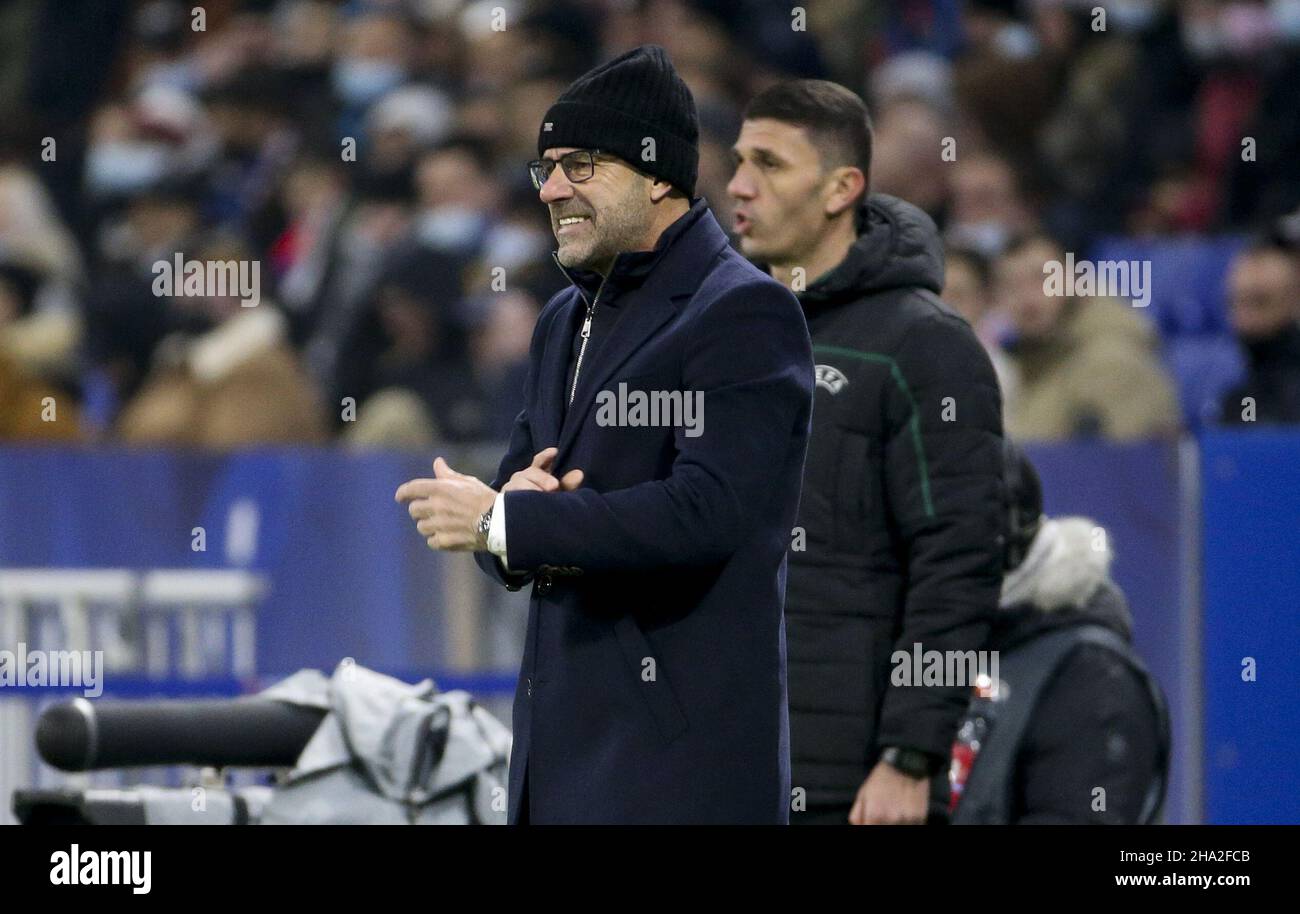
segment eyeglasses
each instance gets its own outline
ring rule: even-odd
[[[557,164],[561,166],[567,179],[574,183],[585,182],[593,176],[597,158],[602,154],[598,148],[590,150],[576,150],[566,154],[557,159],[540,159],[529,162],[527,167],[534,187],[539,191],[549,178]]]

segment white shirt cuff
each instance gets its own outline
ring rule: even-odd
[[[504,514],[504,491],[497,495],[495,500],[487,538],[488,549],[494,555],[498,557],[502,566],[508,574],[512,573],[507,564],[506,526]]]

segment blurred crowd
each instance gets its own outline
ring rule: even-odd
[[[527,177],[542,113],[576,75],[639,43],[663,44],[695,95],[702,128],[699,190],[729,228],[731,152],[745,102],[772,81],[793,77],[833,78],[867,98],[876,125],[872,189],[906,198],[931,214],[948,242],[947,298],[979,330],[1003,381],[1008,432],[1023,439],[1162,437],[1207,422],[1300,422],[1300,0],[916,0],[813,0],[800,6],[763,0],[216,0],[201,4],[171,0],[9,0],[0,18],[0,440],[77,440],[214,447],[325,442],[415,448],[504,437],[519,403],[532,325],[541,305],[567,281],[553,263],[549,220]],[[1140,245],[1193,238],[1211,245],[1164,279],[1222,255],[1222,267],[1194,277],[1209,310],[1187,327],[1165,318],[1183,305],[1157,297],[1149,312],[1114,299],[1051,297],[1043,291],[1043,263],[1118,237]],[[259,263],[260,302],[245,308],[237,291],[159,294],[156,263],[183,260]]]

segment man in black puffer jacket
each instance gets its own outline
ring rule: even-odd
[[[817,391],[798,522],[793,533],[786,607],[793,794],[791,822],[920,823],[947,804],[942,774],[970,684],[891,686],[891,658],[895,651],[976,651],[983,647],[1002,583],[1002,401],[991,362],[967,323],[939,299],[944,261],[935,225],[919,208],[887,195],[866,196],[871,140],[869,117],[860,98],[832,82],[802,80],[773,86],[750,102],[734,152],[736,171],[729,185],[742,250],[799,295],[813,341]]]

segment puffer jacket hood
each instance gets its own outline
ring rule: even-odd
[[[870,194],[857,213],[858,238],[838,266],[812,283],[799,297],[806,310],[814,309],[860,299],[865,295],[898,288],[922,288],[937,294],[941,291],[944,279],[944,261],[942,244],[935,223],[923,210],[898,198],[884,194]]]

